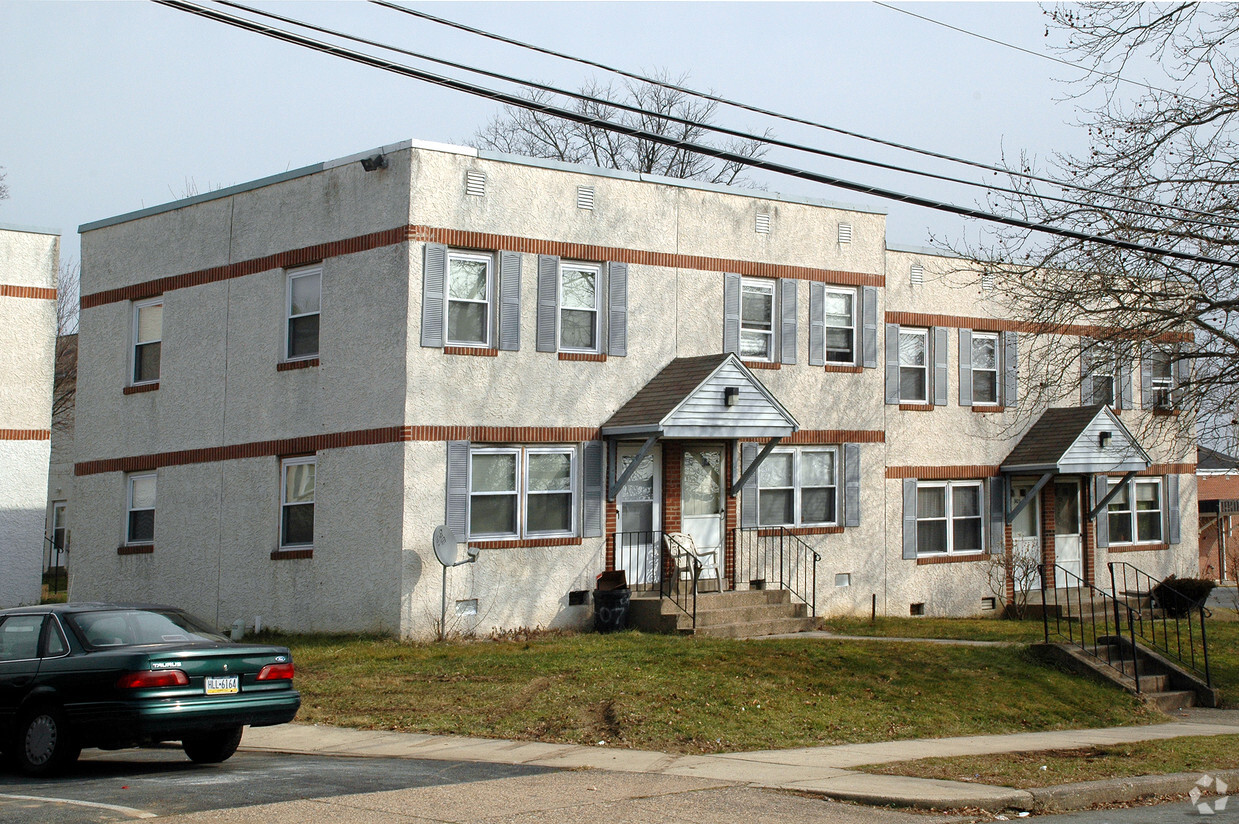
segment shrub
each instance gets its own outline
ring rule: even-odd
[[[1216,585],[1213,580],[1193,578],[1178,578],[1172,575],[1157,585],[1152,593],[1155,604],[1164,610],[1170,617],[1183,617],[1205,600]]]

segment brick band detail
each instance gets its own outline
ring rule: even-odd
[[[288,560],[309,559],[313,557],[313,549],[298,549],[294,550],[273,550],[270,554],[271,560]]]
[[[542,538],[499,540],[486,540],[470,541],[469,546],[485,549],[527,548],[569,546],[581,546],[584,540],[580,537],[561,537],[559,538]]]
[[[1142,551],[1163,551],[1169,549],[1169,544],[1163,543],[1157,543],[1155,544],[1115,545],[1111,545],[1105,548],[1110,554],[1135,552]]]
[[[823,368],[825,372],[834,373],[861,374],[864,372],[864,368],[860,366],[836,364],[826,364]]]
[[[780,362],[755,361],[747,360],[742,361],[745,366],[751,369],[780,370],[782,365]]]
[[[0,297],[6,297],[47,300],[55,300],[57,295],[56,288],[12,285],[6,284],[0,284]]]
[[[959,466],[898,466],[886,468],[886,479],[949,480],[972,480],[989,477],[997,477],[1000,473],[1000,466],[968,465]]]
[[[0,429],[0,441],[35,441],[50,440],[50,429]]]
[[[146,544],[144,545],[122,545],[117,548],[117,554],[122,556],[127,555],[154,554],[154,544]]]
[[[824,430],[802,429],[783,439],[779,445],[830,445],[846,443],[885,443],[885,432],[881,430]],[[744,442],[766,442],[767,438],[745,438],[737,440]]]
[[[935,406],[931,404],[911,403],[901,403],[898,407],[900,411],[923,412],[934,412]]]
[[[985,553],[974,553],[966,555],[946,555],[938,556],[918,557],[916,561],[916,565],[930,565],[971,562],[988,560],[991,556]]]
[[[1061,324],[1000,319],[897,311],[886,311],[885,323],[923,327],[943,327],[971,329],[975,331],[994,332],[1011,331],[1035,334],[1054,333],[1087,337],[1113,335],[1117,330],[1113,328],[1097,325]],[[1154,338],[1158,341],[1171,343],[1191,340],[1191,336],[1184,333],[1167,333]]]
[[[758,529],[758,537],[777,537],[781,534],[789,534],[795,536],[803,536],[837,534],[842,534],[846,529],[842,526],[818,526],[816,527],[797,527]]]
[[[122,391],[124,395],[131,395],[155,391],[159,389],[160,385],[158,381],[155,382],[135,385],[131,385],[123,387]]]
[[[497,357],[499,353],[499,349],[478,347],[458,346],[444,346],[443,353],[448,355],[480,356],[485,357]]]
[[[319,357],[310,358],[292,361],[284,361],[278,362],[276,367],[277,371],[290,371],[294,370],[319,367]]]
[[[608,356],[604,353],[588,353],[566,352],[558,352],[558,360],[563,361],[586,362],[594,362],[605,363]]]

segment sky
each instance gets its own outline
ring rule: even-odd
[[[0,202],[0,223],[56,229],[62,233],[62,259],[76,259],[81,224],[411,138],[462,145],[498,111],[496,104],[264,38],[149,2],[32,2],[0,0],[0,167],[5,168],[11,198]],[[1082,153],[1088,146],[1075,101],[1069,99],[1083,72],[929,23],[873,3],[817,2],[595,2],[415,3],[405,4],[484,29],[637,72],[663,71],[726,97],[880,138],[992,164],[1024,152],[1045,159],[1057,152]],[[358,0],[307,3],[253,1],[252,5],[387,43],[573,89],[601,72],[474,37]],[[920,3],[900,7],[1040,54],[1060,39],[1037,3]],[[959,218],[799,180],[755,173],[753,180],[770,191],[887,211],[890,244],[928,246],[932,235],[949,241],[971,231]],[[730,127],[759,131],[771,126],[778,137],[855,155],[976,178],[982,175],[867,143],[742,112],[722,111],[717,119]],[[970,205],[980,203],[981,192],[834,161],[772,151],[770,158],[853,180]]]

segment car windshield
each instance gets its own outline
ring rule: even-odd
[[[91,648],[107,648],[153,644],[227,641],[225,637],[209,629],[187,614],[175,611],[158,611],[139,609],[121,609],[76,613],[66,617],[84,643]]]

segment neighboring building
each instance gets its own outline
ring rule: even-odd
[[[45,528],[49,540],[44,545],[44,569],[48,574],[48,584],[55,590],[63,587],[72,537],[70,504],[72,497],[74,473],[73,450],[77,352],[77,333],[58,336],[56,347],[55,373],[50,446],[50,470],[48,475]]]
[[[443,522],[481,552],[478,562],[448,572],[453,631],[581,625],[597,573],[619,567],[638,583],[656,571],[661,533],[686,532],[719,563],[708,571],[722,587],[743,589],[779,573],[755,566],[772,539],[822,560],[793,572],[820,614],[857,613],[960,615],[994,606],[991,558],[1013,546],[1035,550],[1072,573],[1102,582],[1109,558],[1129,560],[1156,576],[1193,570],[1196,544],[1195,480],[1184,444],[1137,444],[1130,364],[1095,365],[1084,394],[1045,414],[1019,406],[1033,326],[1001,317],[1001,287],[930,251],[887,249],[884,214],[780,196],[408,141],[362,154],[84,226],[71,597],[173,601],[225,626],[238,619],[294,630],[376,630],[426,638],[439,622],[441,568],[431,548],[432,529]],[[1140,406],[1152,405],[1153,388],[1143,384]],[[1089,512],[1113,488],[1100,519]]]
[[[38,603],[41,593],[40,584],[46,480],[49,457],[54,352],[56,328],[56,276],[58,268],[59,234],[52,231],[0,225],[0,348],[4,364],[0,371],[0,607]]]
[[[1239,570],[1236,563],[1239,558],[1239,523],[1234,516],[1239,514],[1239,459],[1205,447],[1199,447],[1197,467],[1199,510],[1199,576],[1225,582],[1233,582]]]

